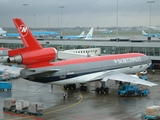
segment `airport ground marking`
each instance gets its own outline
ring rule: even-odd
[[[43,113],[46,114],[44,115],[48,114],[61,111],[72,107],[75,106],[80,103],[83,99],[83,97],[81,93],[79,92],[80,97],[79,101],[73,104],[66,107],[65,107],[55,110]]]
[[[83,97],[81,93],[79,92],[80,97],[79,101],[73,104],[66,107],[65,107],[55,110],[43,113],[45,115],[57,112],[70,108],[75,106],[80,103],[83,99]],[[16,120],[25,119],[29,118],[34,119],[34,116],[24,116],[20,117],[11,119],[6,119],[9,120]]]

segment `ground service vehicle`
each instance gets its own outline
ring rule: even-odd
[[[141,89],[143,88],[136,86],[138,85],[131,84],[121,83],[119,86],[118,91],[118,95],[123,96],[127,96],[131,95],[136,96],[146,96],[150,93],[148,89]]]
[[[9,91],[11,91],[12,87],[12,82],[0,82],[0,90],[4,91],[5,89]]]
[[[154,106],[156,105],[148,107],[146,109],[146,113],[141,115],[142,120],[160,120],[160,111],[159,113],[160,109],[160,106]]]

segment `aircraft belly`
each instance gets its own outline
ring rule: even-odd
[[[94,78],[101,75],[105,73],[104,71],[102,72],[100,72],[88,74],[75,77],[67,79],[57,81],[53,82],[50,83],[57,84],[63,84],[61,85],[68,84],[74,84],[72,83],[76,84],[80,83],[84,83],[88,82]]]

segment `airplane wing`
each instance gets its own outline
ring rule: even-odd
[[[152,87],[150,86],[154,86],[158,85],[158,84],[151,82],[143,80],[134,76],[125,74],[120,72],[115,71],[111,71],[104,73],[104,74],[92,79],[92,80],[96,80],[102,78],[104,79],[100,80],[106,82],[106,81],[111,80],[119,81],[132,83],[137,84],[149,86]]]

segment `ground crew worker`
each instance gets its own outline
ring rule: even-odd
[[[155,72],[154,68],[152,71],[153,75]]]
[[[65,101],[66,95],[66,93],[63,94],[63,98]]]

